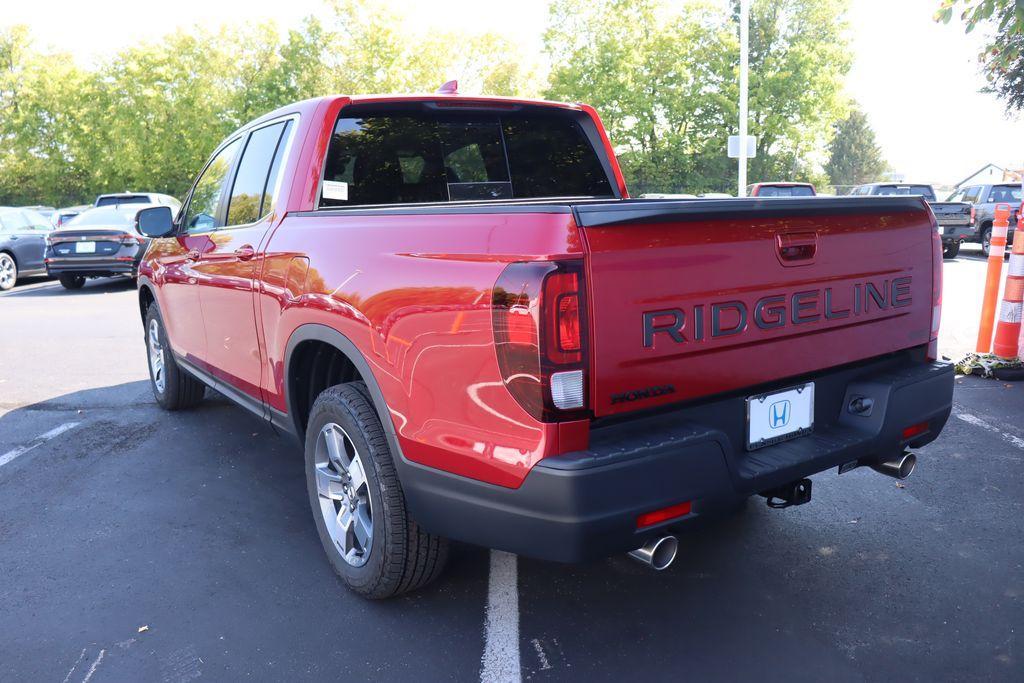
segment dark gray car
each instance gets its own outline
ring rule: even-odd
[[[1016,213],[1022,202],[1022,192],[1020,183],[1001,183],[997,184],[975,184],[959,188],[950,196],[949,201],[963,201],[972,205],[972,223],[976,228],[976,239],[967,241],[980,242],[985,256],[989,256],[992,229],[994,218],[995,207],[1001,203],[1009,204],[1011,209],[1008,232],[1006,254],[1009,254],[1017,224]]]
[[[136,214],[141,210],[156,205],[145,203],[127,203],[121,205],[93,208],[83,212],[50,234],[46,251],[46,270],[49,275],[59,278],[61,285],[68,289],[79,289],[84,285],[87,278],[106,277],[121,275],[136,277],[139,263],[149,243],[148,239],[136,231],[134,224]]]
[[[44,254],[46,245],[46,237],[52,228],[48,220],[33,210],[9,207],[0,207],[0,292],[12,289],[19,277],[45,274]]]

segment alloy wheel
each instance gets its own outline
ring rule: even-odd
[[[149,360],[154,384],[159,394],[163,394],[166,383],[164,350],[160,338],[160,330],[158,321],[155,318],[150,321],[148,333],[148,338]]]
[[[17,278],[17,268],[12,258],[6,254],[0,254],[0,291],[9,289],[13,287]]]
[[[315,474],[317,491],[323,522],[334,545],[347,564],[356,567],[364,565],[369,557],[373,541],[373,523],[372,504],[367,477],[362,459],[354,443],[344,429],[335,423],[327,423],[318,434],[315,452]]]

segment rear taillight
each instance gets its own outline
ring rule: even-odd
[[[586,415],[587,333],[584,282],[582,261],[513,263],[506,267],[494,285],[492,319],[497,359],[504,383],[518,403],[537,420],[548,422],[576,419]]]
[[[121,236],[120,241],[122,245],[135,245],[139,244],[144,240],[140,236],[134,235],[130,233],[126,233]]]
[[[943,248],[941,236],[933,230],[932,235],[932,303],[931,328],[927,356],[930,361],[938,358],[938,336],[941,319],[942,289],[943,283]]]
[[[975,208],[972,206],[970,209],[970,224],[974,226],[975,220]]]

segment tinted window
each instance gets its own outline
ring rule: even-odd
[[[240,139],[236,139],[221,150],[209,164],[197,182],[184,217],[184,226],[190,232],[202,232],[218,227],[217,217],[222,191],[226,182],[230,168],[240,143]]]
[[[992,190],[990,194],[989,202],[1007,203],[1005,202],[1017,203],[1021,201],[1022,197],[1021,186],[1017,185],[1002,185],[998,186],[993,186]]]
[[[258,220],[264,213],[263,207],[269,173],[285,123],[283,122],[255,130],[250,136],[241,158],[235,178],[228,209],[227,225],[237,225],[252,223]]]
[[[5,232],[14,232],[28,230],[30,226],[28,221],[20,211],[14,210],[0,212],[0,228]]]
[[[49,231],[51,227],[49,220],[40,213],[32,210],[22,210],[22,212],[31,229],[38,231]]]
[[[324,179],[334,183],[321,201],[321,206],[333,206],[572,196],[612,196],[612,189],[601,163],[578,123],[566,115],[543,113],[472,114],[461,115],[411,112],[343,116],[338,120],[328,153]]]
[[[812,188],[805,186],[761,186],[758,192],[758,197],[798,197],[815,196]]]
[[[128,225],[132,222],[135,212],[127,212],[121,211],[113,207],[104,207],[97,209],[89,210],[77,215],[63,224],[68,227],[89,226],[123,226]]]
[[[877,188],[876,195],[923,195],[927,200],[934,201],[935,197],[933,189],[927,185],[882,185]]]
[[[979,199],[981,188],[980,186],[971,186],[966,189],[964,194],[963,201],[971,203],[977,203]]]
[[[114,196],[100,197],[96,203],[95,207],[114,206],[122,204],[145,203],[150,203],[149,197],[145,195],[132,195],[130,196]]]

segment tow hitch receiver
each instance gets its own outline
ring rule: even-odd
[[[812,484],[811,480],[805,478],[778,487],[759,494],[766,498],[768,507],[775,509],[781,509],[807,503],[811,501]]]

